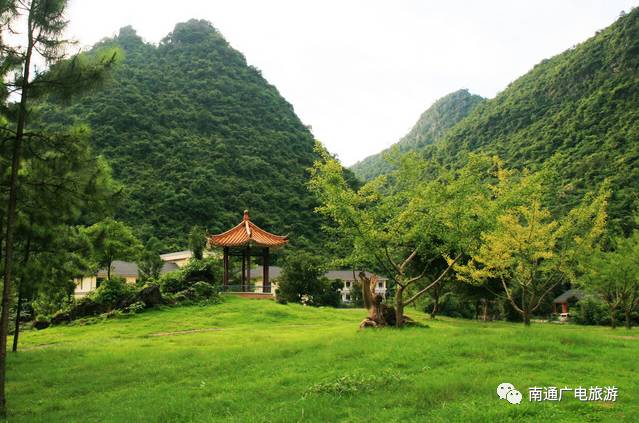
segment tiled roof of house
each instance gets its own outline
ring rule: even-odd
[[[565,303],[573,299],[579,300],[583,298],[584,294],[584,292],[578,289],[570,289],[565,292],[554,299],[553,303],[561,304],[559,303]]]
[[[191,258],[193,254],[191,250],[185,250],[183,251],[173,252],[162,254],[159,256],[165,261],[169,260],[186,259]]]
[[[250,245],[260,247],[269,247],[273,248],[282,246],[288,243],[288,237],[272,234],[260,228],[250,221],[248,211],[245,211],[242,222],[231,229],[223,233],[215,235],[211,235],[208,242],[210,246],[227,247],[234,247]]]

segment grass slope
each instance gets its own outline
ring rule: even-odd
[[[520,325],[505,323],[483,323],[446,318],[428,323],[430,328],[357,331],[363,310],[316,309],[265,301],[230,298],[221,305],[152,311],[126,319],[112,320],[90,326],[59,327],[25,333],[21,340],[21,352],[9,356],[8,390],[10,422],[95,421],[156,421],[165,422],[210,421],[250,422],[255,421],[461,421],[639,421],[638,337],[628,337],[624,330],[539,324],[527,329]],[[618,403],[581,403],[571,398],[558,403],[528,403],[528,386],[566,386],[617,385],[620,390]],[[518,407],[496,399],[495,386],[508,380],[524,394],[524,401]],[[414,317],[425,321],[425,315],[412,313]]]

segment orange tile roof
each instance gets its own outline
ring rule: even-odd
[[[282,246],[288,243],[288,237],[276,235],[270,233],[260,228],[250,221],[248,211],[244,211],[244,217],[242,222],[231,229],[220,234],[210,236],[208,241],[210,246],[227,247],[233,247],[250,245],[260,247],[271,247],[273,248]]]

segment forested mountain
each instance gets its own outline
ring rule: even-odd
[[[483,102],[467,117],[447,133],[436,148],[431,148],[427,155],[436,157],[445,162],[460,165],[469,151],[480,151],[498,154],[509,166],[537,168],[554,155],[560,175],[559,193],[562,207],[569,207],[575,204],[585,191],[592,190],[607,177],[612,183],[611,219],[613,227],[627,230],[633,223],[633,215],[639,193],[639,9],[635,9],[629,14],[622,16],[612,25],[585,42],[563,53],[536,65],[530,72],[519,78],[493,99]]]
[[[400,152],[419,150],[438,141],[448,130],[466,116],[484,99],[480,96],[471,94],[465,89],[451,93],[438,100],[422,114],[417,122],[409,132],[395,144]],[[368,180],[390,171],[392,166],[384,157],[392,149],[387,149],[375,155],[366,158],[351,167],[356,176],[363,180]]]
[[[117,45],[125,51],[124,63],[115,73],[113,82],[108,88],[81,102],[65,109],[50,107],[44,115],[54,122],[87,122],[92,130],[92,140],[95,150],[106,157],[112,166],[114,175],[125,187],[124,197],[118,208],[118,217],[134,227],[143,239],[153,234],[163,240],[168,248],[185,248],[189,227],[198,224],[213,232],[225,230],[238,223],[247,207],[256,223],[280,234],[290,234],[293,239],[317,239],[318,218],[313,212],[313,199],[306,189],[307,171],[315,158],[313,137],[275,87],[269,84],[254,67],[248,66],[242,54],[230,47],[220,33],[206,21],[192,20],[179,25],[156,46],[144,42],[131,27],[122,28],[115,38],[102,40],[94,49]]]

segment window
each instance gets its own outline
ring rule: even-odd
[[[384,282],[378,282],[378,286],[379,288],[383,288],[384,286]]]
[[[104,280],[104,278],[96,278],[96,289],[101,285]]]
[[[350,281],[346,281],[345,284],[345,285],[348,289],[349,287],[350,289],[351,283]]]
[[[345,301],[349,301],[351,300],[351,296],[350,294],[346,294],[345,297]]]

